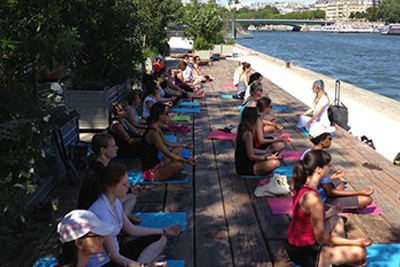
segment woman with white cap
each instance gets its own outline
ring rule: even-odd
[[[105,236],[109,235],[114,230],[114,226],[100,221],[92,212],[85,210],[73,210],[64,217],[58,225],[57,230],[60,240],[63,244],[62,251],[58,258],[59,262],[58,266],[79,267],[85,266],[91,256],[101,252]]]

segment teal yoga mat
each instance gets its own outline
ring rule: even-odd
[[[281,166],[276,169],[275,169],[273,173],[277,173],[281,175],[284,175],[288,177],[292,177],[293,176],[293,172],[294,166]],[[256,178],[261,179],[269,177],[271,175],[242,175],[242,178]]]
[[[200,113],[200,108],[174,108],[173,107],[172,112],[177,113]]]
[[[165,181],[157,181],[151,182],[144,180],[142,176],[142,172],[136,171],[129,171],[128,174],[129,184],[161,184],[180,183],[187,183],[188,181],[188,179],[187,178],[183,179],[172,179]]]
[[[366,267],[396,267],[400,266],[400,244],[374,244],[366,249],[368,253],[367,258],[368,263],[367,263]],[[349,267],[351,266],[345,265],[338,265],[341,267]],[[301,266],[293,264],[294,267],[301,267]]]
[[[199,102],[179,102],[178,105],[179,106],[193,107],[197,107],[201,105],[200,104]]]
[[[231,98],[234,96],[230,94],[222,94],[221,97],[224,98]]]
[[[165,135],[166,139],[170,142],[175,143],[177,142],[177,136],[173,135]]]
[[[158,212],[154,213],[150,212],[140,212],[136,213],[133,213],[133,215],[137,215],[141,217],[142,219],[142,223],[137,226],[152,228],[165,228],[171,225],[178,224],[182,226],[182,232],[186,232],[186,219],[187,215],[186,212]]]

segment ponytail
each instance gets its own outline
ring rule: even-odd
[[[315,150],[309,152],[305,154],[304,158],[297,163],[294,168],[294,173],[293,177],[294,189],[296,190],[300,190],[306,182],[307,178],[312,175],[317,167],[321,168],[325,166],[331,162],[331,155],[323,150]]]

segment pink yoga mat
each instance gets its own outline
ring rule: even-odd
[[[222,84],[221,87],[230,88],[235,87],[233,84]]]
[[[213,139],[216,140],[229,140],[234,141],[236,138],[237,134],[235,133],[228,133],[221,131],[218,130],[210,132],[207,138],[209,140]]]
[[[303,153],[302,151],[283,151],[279,153],[283,156],[284,156],[284,160],[299,160],[301,157]]]
[[[292,214],[292,198],[267,198],[267,200],[271,209],[273,214]],[[353,212],[344,212],[340,213],[340,215],[361,214],[380,215],[384,215],[383,211],[378,208],[375,203],[372,203],[372,204],[368,206],[363,210],[357,210]]]

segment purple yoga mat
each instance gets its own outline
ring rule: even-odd
[[[303,153],[302,151],[283,151],[279,153],[283,156],[284,156],[284,160],[299,160],[301,157]]]
[[[233,84],[222,84],[221,87],[230,88],[235,87]]]
[[[235,133],[227,133],[222,131],[216,130],[211,132],[210,132],[207,138],[209,140],[213,139],[216,140],[229,140],[234,141],[236,138],[237,134]]]
[[[267,198],[267,200],[271,209],[273,214],[292,214],[292,198]],[[340,215],[361,214],[380,215],[384,215],[383,211],[378,208],[375,203],[372,203],[363,210],[357,210],[353,212],[344,212],[340,213]]]

